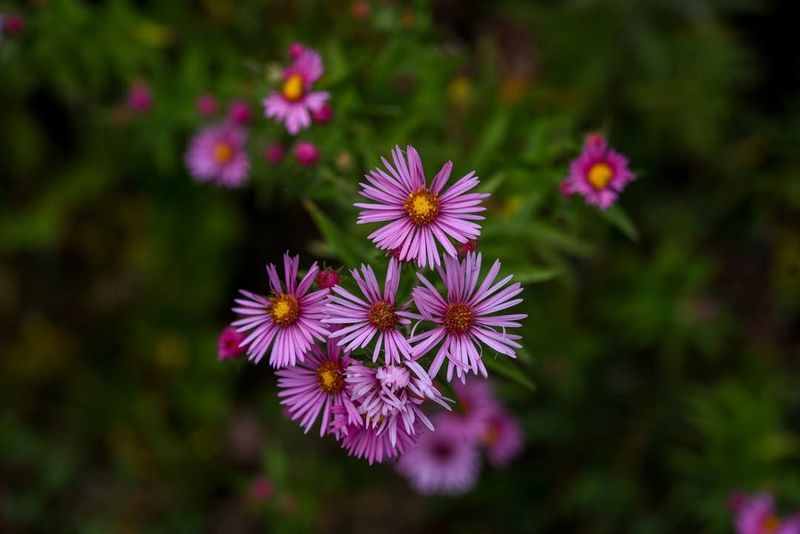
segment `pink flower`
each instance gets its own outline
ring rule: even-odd
[[[480,465],[480,456],[477,446],[468,429],[459,417],[448,414],[440,414],[434,420],[436,431],[423,433],[416,444],[402,455],[397,464],[397,470],[409,479],[412,486],[421,494],[446,494],[453,495],[462,494],[473,488],[477,482]]]
[[[233,123],[244,126],[250,122],[251,118],[251,110],[249,106],[246,102],[239,100],[233,100],[229,107],[229,118]]]
[[[288,54],[291,59],[296,59],[307,49],[304,45],[298,42],[294,42],[289,45],[288,50]]]
[[[23,31],[25,26],[25,20],[21,15],[14,13],[3,16],[4,15],[0,14],[0,38],[4,34],[11,38],[15,37]]]
[[[152,95],[148,86],[143,83],[137,83],[130,88],[127,98],[128,108],[137,113],[146,113],[152,107]]]
[[[330,96],[328,92],[311,92],[311,86],[322,76],[323,70],[322,59],[318,53],[312,49],[306,48],[297,57],[294,61],[284,72],[284,78],[283,85],[280,91],[273,91],[263,101],[266,117],[273,118],[277,121],[284,123],[289,133],[294,135],[311,124],[311,113],[320,110]]]
[[[316,282],[319,287],[325,289],[329,289],[340,284],[340,275],[334,270],[329,268],[320,271],[316,278]]]
[[[606,139],[601,134],[590,134],[586,139],[582,153],[570,163],[570,175],[561,183],[561,192],[566,196],[574,194],[579,194],[585,197],[587,204],[595,205],[603,209],[610,207],[617,200],[618,196],[630,182],[637,177],[629,170],[627,158],[609,146]]]
[[[198,97],[196,103],[196,107],[199,114],[205,117],[209,117],[215,114],[217,110],[218,104],[216,98],[212,94],[208,93],[204,93]]]
[[[283,146],[279,143],[272,143],[267,145],[264,151],[264,157],[269,164],[275,165],[279,165],[283,161],[285,154],[285,150]]]
[[[482,357],[482,344],[508,357],[516,358],[515,349],[522,347],[517,342],[520,336],[508,333],[506,329],[520,327],[518,320],[525,318],[527,314],[491,315],[523,302],[521,298],[516,298],[523,290],[518,282],[504,288],[511,279],[510,275],[494,283],[500,269],[500,261],[496,260],[482,283],[478,286],[482,255],[469,252],[463,261],[445,256],[444,269],[439,272],[447,290],[446,299],[421,273],[417,275],[423,285],[413,289],[412,297],[423,318],[436,326],[431,330],[414,336],[409,342],[414,344],[414,357],[419,358],[441,342],[440,347],[429,370],[429,376],[435,377],[444,361],[448,359],[447,381],[452,380],[453,370],[463,382],[466,373],[481,373],[484,377],[488,376]]]
[[[191,174],[197,182],[205,182],[214,181],[221,186],[231,188],[239,187],[247,181],[250,169],[250,161],[245,149],[247,135],[245,131],[231,124],[203,128],[193,139],[185,156],[186,164]]]
[[[294,151],[295,156],[299,164],[303,166],[314,166],[319,160],[319,152],[317,148],[312,142],[302,141],[295,146]]]
[[[260,475],[252,480],[249,487],[249,497],[252,501],[260,503],[268,500],[272,495],[274,490],[272,482],[264,475]]]
[[[233,311],[243,317],[232,324],[241,332],[251,332],[244,342],[248,347],[248,358],[258,363],[272,346],[269,362],[272,367],[279,368],[296,365],[298,361],[303,362],[306,354],[314,345],[314,338],[322,342],[330,334],[321,321],[325,316],[324,305],[328,290],[309,291],[319,269],[315,262],[298,284],[299,256],[290,257],[288,251],[284,256],[284,281],[282,285],[275,264],[266,265],[272,296],[265,297],[243,290],[239,290],[245,298],[236,300],[237,306]]]
[[[781,519],[775,514],[773,496],[767,492],[748,497],[740,498],[734,511],[734,523],[737,534],[800,534],[800,514],[787,518]]]
[[[390,259],[383,291],[381,289],[371,266],[361,265],[361,274],[356,268],[350,272],[360,291],[360,296],[355,295],[341,286],[333,286],[326,309],[329,315],[323,322],[342,327],[331,334],[331,338],[339,338],[338,344],[351,351],[366,347],[377,335],[377,340],[372,351],[372,360],[377,361],[378,356],[383,348],[386,364],[399,363],[412,357],[411,348],[400,327],[410,324],[415,315],[397,304],[396,298],[400,277],[400,266],[396,260]]]
[[[333,341],[328,341],[326,353],[315,344],[303,361],[292,367],[277,371],[280,403],[288,408],[289,417],[299,423],[307,433],[322,413],[320,437],[329,432],[332,419],[332,409],[337,406],[343,407],[349,425],[361,425],[361,417],[350,399],[345,378],[345,374],[350,361],[350,353],[341,354],[340,348]]]
[[[324,124],[329,123],[332,119],[333,115],[332,108],[329,104],[325,104],[317,110],[312,112],[311,116],[313,121],[319,124]]]
[[[503,467],[520,454],[524,444],[524,437],[518,422],[510,413],[502,409],[497,409],[483,420],[481,443],[485,448],[489,461],[496,467]]]
[[[244,340],[245,336],[234,328],[229,326],[220,333],[218,340],[218,360],[233,359],[237,358],[246,352],[246,347],[241,345],[242,341]]]
[[[465,257],[469,252],[476,252],[477,248],[477,240],[470,240],[465,243],[460,244],[457,250],[458,252],[458,257],[461,258]]]
[[[380,249],[392,251],[398,248],[400,261],[416,260],[420,267],[441,265],[438,242],[449,256],[457,256],[457,251],[450,241],[451,237],[458,243],[464,243],[479,236],[481,227],[473,221],[484,219],[478,213],[485,210],[481,203],[489,194],[466,193],[480,183],[473,170],[449,188],[444,189],[452,169],[452,162],[447,162],[428,185],[419,155],[412,146],[408,146],[405,157],[398,146],[393,151],[394,167],[385,158],[381,159],[387,171],[376,168],[365,175],[366,183],[361,183],[361,195],[376,203],[355,203],[362,210],[358,219],[359,224],[381,222],[386,224],[368,236]]]
[[[372,427],[349,425],[342,433],[342,447],[348,451],[348,455],[366,459],[371,466],[375,462],[380,463],[385,459],[392,459],[404,453],[416,440],[419,425],[415,423],[413,432],[407,432],[404,427],[400,426],[397,431],[395,442],[391,443],[388,432],[380,432]]]

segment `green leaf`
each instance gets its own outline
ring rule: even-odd
[[[562,272],[558,269],[548,268],[538,268],[534,267],[517,273],[515,276],[514,281],[525,283],[535,283],[547,281],[557,277]]]
[[[511,123],[511,116],[509,110],[505,109],[498,112],[487,126],[484,133],[477,146],[473,154],[470,167],[480,173],[480,170],[484,165],[489,155],[496,150],[502,143],[505,138]]]
[[[361,248],[355,245],[353,236],[345,234],[314,202],[306,198],[303,202],[304,207],[310,214],[325,240],[327,244],[331,249],[345,264],[353,266],[357,265],[363,261],[367,256]]]
[[[600,212],[603,218],[610,222],[615,227],[628,237],[632,242],[639,242],[639,234],[629,216],[618,206],[613,206],[605,210],[601,210]]]
[[[533,381],[523,373],[521,369],[503,357],[499,358],[484,357],[483,362],[489,370],[505,377],[532,391],[536,391],[536,387]]]

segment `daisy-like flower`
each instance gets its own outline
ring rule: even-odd
[[[287,252],[284,256],[284,285],[280,281],[275,264],[269,264],[266,268],[272,293],[271,297],[265,297],[243,290],[239,290],[245,298],[235,300],[238,305],[233,311],[243,317],[232,324],[241,332],[250,332],[243,344],[247,345],[249,359],[258,363],[271,347],[269,362],[272,367],[279,368],[296,365],[297,361],[303,361],[305,354],[314,346],[314,338],[322,342],[330,333],[321,322],[325,315],[324,306],[328,290],[324,289],[308,293],[319,269],[315,261],[298,285],[299,256],[291,257]]]
[[[518,282],[505,287],[511,279],[510,275],[495,283],[500,267],[499,259],[495,261],[482,283],[478,286],[482,254],[468,253],[463,261],[446,256],[443,269],[439,267],[439,273],[446,287],[446,296],[442,297],[438,290],[421,273],[417,275],[423,285],[413,289],[412,297],[424,320],[433,322],[436,326],[432,330],[416,335],[408,341],[414,345],[414,358],[421,357],[441,342],[441,346],[435,356],[429,371],[431,378],[436,376],[444,361],[448,360],[447,379],[452,381],[453,371],[464,382],[466,373],[479,373],[487,378],[488,374],[482,359],[482,344],[510,358],[516,358],[515,350],[522,347],[517,341],[521,336],[508,333],[506,329],[521,326],[517,321],[526,318],[527,314],[491,315],[523,302],[521,298],[516,298],[523,290]]]
[[[380,249],[397,252],[399,261],[415,260],[421,267],[440,265],[439,244],[449,256],[457,256],[457,251],[450,239],[462,244],[478,238],[481,228],[475,221],[485,218],[477,213],[485,210],[480,203],[490,195],[479,193],[466,193],[480,183],[473,170],[448,188],[444,188],[453,168],[452,162],[445,163],[429,185],[424,174],[422,163],[417,152],[412,146],[407,146],[406,155],[397,147],[392,151],[394,166],[382,157],[386,171],[376,168],[365,175],[366,183],[361,183],[360,194],[375,203],[355,203],[361,210],[358,220],[359,224],[381,222],[386,224],[368,236]]]
[[[234,328],[229,326],[220,333],[218,340],[218,360],[233,359],[237,358],[246,352],[246,347],[241,345],[242,342],[245,338],[245,336]]]
[[[321,414],[320,437],[329,432],[333,406],[343,406],[348,425],[358,425],[361,421],[361,417],[350,399],[345,378],[345,374],[350,361],[350,353],[343,353],[333,341],[329,339],[325,353],[319,346],[314,345],[303,361],[292,367],[277,371],[279,395],[282,405],[287,406],[289,417],[298,422],[307,434]]]
[[[402,454],[415,443],[416,438],[419,433],[419,424],[415,424],[412,432],[406,432],[403,426],[398,428],[395,440],[392,444],[388,433],[379,431],[372,427],[349,425],[342,433],[342,447],[348,451],[348,455],[367,459],[369,464],[380,463],[385,459],[392,459]]]
[[[437,431],[423,433],[415,445],[402,455],[397,464],[397,471],[407,477],[415,490],[425,495],[438,494],[456,495],[465,493],[474,487],[477,481],[480,465],[480,457],[476,442],[472,437],[469,430],[460,417],[449,414],[441,414],[433,420]]]
[[[800,513],[786,519],[778,517],[774,510],[774,500],[772,495],[768,493],[762,493],[754,496],[739,496],[733,501],[734,522],[737,534],[800,534]]]
[[[561,183],[561,192],[566,195],[579,194],[585,197],[587,203],[605,209],[614,204],[620,194],[628,184],[636,178],[635,174],[629,170],[627,158],[609,146],[605,137],[597,133],[587,136],[582,153],[571,162],[569,176]]]
[[[485,448],[488,459],[495,467],[503,467],[520,454],[524,444],[524,437],[518,422],[510,413],[503,409],[496,409],[483,420],[480,438],[482,444]]]
[[[250,169],[250,161],[245,148],[247,135],[244,130],[231,124],[204,128],[194,137],[186,154],[185,161],[188,169],[197,182],[205,182],[214,181],[221,186],[231,188],[239,187],[247,181]]]
[[[356,268],[351,271],[352,276],[361,291],[361,296],[356,296],[341,286],[334,286],[327,305],[328,317],[323,322],[343,326],[332,333],[332,337],[339,339],[338,343],[350,351],[365,347],[377,336],[377,340],[371,357],[375,362],[383,347],[386,364],[398,363],[412,357],[411,347],[399,328],[410,323],[415,315],[398,306],[395,300],[400,278],[400,265],[395,259],[390,259],[383,292],[380,287],[372,267],[362,264],[360,273]]]
[[[315,50],[308,48],[303,48],[296,57],[293,63],[283,72],[283,84],[281,90],[272,92],[263,101],[266,117],[284,123],[289,133],[293,135],[310,125],[312,113],[318,112],[324,105],[330,96],[328,92],[311,92],[311,86],[323,75],[323,65],[321,57]]]

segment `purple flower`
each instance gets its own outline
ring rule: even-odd
[[[199,114],[205,117],[209,117],[215,114],[218,106],[217,101],[213,94],[208,93],[204,93],[198,97],[196,103],[196,107]]]
[[[480,456],[476,443],[461,418],[448,414],[440,414],[434,419],[436,430],[422,434],[416,444],[402,455],[397,464],[397,470],[408,478],[413,488],[423,494],[447,494],[451,495],[462,494],[473,488],[477,482],[480,465]]]
[[[285,154],[285,150],[283,146],[279,143],[272,143],[267,145],[264,151],[264,157],[269,164],[275,165],[279,165],[283,161]]]
[[[412,146],[408,146],[405,157],[398,146],[392,151],[394,167],[385,158],[381,159],[387,171],[377,168],[365,175],[366,183],[361,183],[361,195],[376,203],[355,203],[362,210],[358,219],[359,224],[382,222],[388,223],[368,236],[380,249],[391,251],[398,250],[398,259],[402,261],[416,260],[421,267],[437,265],[441,263],[437,242],[441,245],[449,256],[457,256],[457,251],[450,242],[451,238],[460,244],[479,237],[481,227],[473,221],[484,219],[476,213],[486,210],[480,204],[489,194],[466,193],[480,183],[473,170],[450,187],[444,189],[452,171],[452,162],[447,161],[428,186],[419,155]]]
[[[316,278],[316,282],[319,287],[325,289],[329,289],[340,284],[340,275],[334,270],[329,268],[320,271]]]
[[[293,135],[311,124],[311,113],[319,111],[328,99],[330,95],[326,92],[311,92],[311,86],[322,76],[323,68],[321,56],[313,49],[305,48],[285,71],[283,75],[284,81],[280,91],[272,91],[263,102],[266,117],[275,119],[285,124],[288,132]]]
[[[415,442],[419,425],[415,423],[413,432],[407,432],[403,426],[398,427],[395,442],[391,443],[388,433],[379,431],[372,427],[350,425],[342,433],[342,447],[347,450],[349,455],[366,459],[371,466],[375,462],[380,463],[385,459],[395,458],[405,452]]]
[[[241,344],[245,337],[245,336],[234,328],[229,326],[224,329],[220,334],[218,340],[218,360],[233,359],[237,358],[246,352],[246,347]]]
[[[291,59],[296,59],[307,49],[302,43],[294,42],[289,45],[288,50],[288,54]]]
[[[734,522],[737,534],[800,534],[800,514],[787,518],[781,519],[775,514],[773,496],[768,493],[762,493],[749,497],[745,497],[738,502],[734,511],[735,515]]]
[[[295,156],[299,164],[303,166],[312,166],[319,162],[319,151],[313,143],[306,141],[301,141],[295,146],[294,151]]]
[[[465,420],[471,423],[475,422],[474,426],[478,427],[478,433],[480,434],[486,418],[502,407],[495,395],[489,380],[475,377],[462,382],[454,382],[453,389]]]
[[[595,205],[603,209],[610,207],[617,200],[618,196],[630,182],[637,177],[629,170],[627,158],[609,146],[605,137],[599,134],[590,134],[585,141],[582,153],[571,162],[569,175],[561,184],[561,192],[566,196],[574,194],[579,194],[585,197],[587,204]]]
[[[251,111],[250,107],[246,102],[239,100],[235,100],[230,103],[228,115],[230,120],[234,123],[243,126],[248,124],[251,119]]]
[[[321,321],[325,317],[324,305],[328,290],[320,290],[308,293],[319,269],[315,262],[298,284],[299,256],[290,257],[288,251],[284,256],[284,282],[282,286],[275,264],[268,264],[266,268],[272,293],[272,297],[265,297],[243,290],[239,290],[245,298],[236,300],[238,306],[232,310],[243,317],[232,324],[241,332],[250,331],[249,335],[244,342],[248,347],[248,358],[258,363],[272,346],[269,360],[271,367],[280,368],[296,365],[297,361],[303,361],[305,355],[314,345],[314,339],[322,341],[330,334]]]
[[[197,182],[205,182],[214,181],[219,185],[224,187],[233,188],[243,185],[248,179],[250,167],[250,161],[245,149],[247,135],[245,131],[233,125],[227,123],[220,126],[213,126],[202,129],[192,140],[185,157],[186,164],[191,174]]]
[[[463,261],[445,256],[444,270],[440,268],[439,272],[447,291],[445,299],[438,291],[421,273],[417,275],[424,287],[419,286],[413,289],[412,297],[423,318],[436,324],[434,329],[414,336],[409,342],[416,343],[413,350],[415,358],[422,356],[442,342],[429,370],[429,375],[435,378],[446,357],[448,361],[447,380],[452,380],[453,370],[463,382],[466,373],[480,373],[486,378],[488,374],[482,359],[481,343],[506,356],[516,358],[515,349],[520,348],[518,335],[507,333],[506,329],[521,326],[517,321],[526,318],[526,314],[492,315],[522,302],[522,298],[516,298],[523,290],[518,282],[504,288],[511,279],[511,275],[494,283],[500,269],[500,261],[496,260],[482,283],[478,286],[481,263],[481,254],[469,253]]]
[[[152,95],[149,87],[143,83],[137,83],[130,88],[127,98],[128,108],[135,112],[142,114],[148,112],[152,105]]]
[[[333,406],[343,406],[348,425],[359,425],[361,421],[360,415],[350,399],[346,386],[345,373],[350,361],[350,353],[341,354],[341,350],[334,342],[328,340],[326,353],[319,346],[314,345],[303,361],[296,366],[277,371],[280,403],[288,408],[289,417],[298,422],[307,433],[321,414],[320,437],[329,432]]]
[[[411,347],[399,327],[409,324],[416,316],[402,307],[398,308],[396,297],[400,276],[400,265],[395,259],[390,259],[383,291],[381,289],[371,266],[362,265],[360,275],[358,269],[353,269],[351,273],[362,295],[357,296],[340,286],[333,287],[327,306],[328,317],[323,322],[343,326],[332,333],[330,337],[339,338],[338,344],[350,351],[366,347],[377,335],[377,339],[372,354],[372,360],[377,361],[380,350],[384,349],[386,364],[397,363],[412,357]]]
[[[503,409],[496,409],[483,420],[481,442],[485,448],[489,461],[496,467],[503,467],[520,454],[524,444],[524,437],[518,422],[512,415]]]
[[[332,108],[329,104],[325,104],[317,110],[312,112],[312,118],[313,122],[320,124],[325,124],[331,121],[333,116]]]

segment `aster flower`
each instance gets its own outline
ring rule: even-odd
[[[345,373],[350,362],[350,353],[343,353],[335,343],[329,339],[325,353],[319,346],[314,345],[303,361],[292,367],[277,371],[279,395],[282,405],[287,406],[289,417],[298,422],[307,434],[321,414],[320,436],[324,436],[329,431],[333,407],[340,406],[344,409],[348,425],[358,425],[362,420],[351,399],[346,387]]]
[[[250,161],[245,149],[247,135],[245,131],[231,124],[203,128],[191,142],[185,157],[186,164],[195,181],[202,182],[214,181],[221,186],[231,188],[239,187],[248,179],[250,167]]]
[[[734,522],[737,534],[800,534],[800,514],[787,518],[779,518],[774,511],[774,500],[772,495],[768,493],[761,493],[754,496],[742,496],[734,505]]]
[[[479,427],[483,425],[483,421],[490,415],[502,407],[494,393],[493,389],[489,380],[475,377],[462,382],[454,382],[453,387],[456,398],[460,406],[464,419],[470,422],[476,422]]]
[[[243,126],[248,124],[251,119],[251,110],[249,105],[245,102],[241,100],[235,100],[230,103],[228,115],[230,121]]]
[[[266,268],[272,293],[272,297],[265,297],[243,290],[239,290],[245,298],[236,300],[237,306],[232,310],[243,317],[232,324],[241,332],[251,332],[243,343],[248,346],[248,358],[258,363],[271,347],[269,362],[272,367],[279,368],[296,365],[297,361],[303,361],[305,355],[314,345],[314,339],[322,341],[330,334],[321,321],[325,317],[324,305],[328,290],[324,289],[308,293],[319,269],[315,262],[298,284],[299,256],[290,257],[287,251],[284,255],[284,284],[281,284],[275,264],[269,264]]]
[[[601,134],[590,134],[586,140],[581,154],[571,162],[569,176],[561,183],[561,192],[565,195],[579,194],[585,197],[587,204],[595,205],[605,210],[617,201],[618,196],[630,182],[637,177],[629,170],[627,158],[609,146],[607,140]]]
[[[503,467],[520,454],[524,444],[524,437],[518,422],[510,413],[502,409],[496,409],[483,420],[481,442],[485,448],[488,459],[495,467]]]
[[[415,445],[402,455],[397,464],[397,471],[407,477],[416,491],[423,494],[446,494],[453,495],[462,494],[473,488],[477,482],[480,465],[480,456],[476,443],[461,418],[450,414],[441,414],[433,420],[437,431],[423,433]]]
[[[273,118],[285,124],[288,132],[293,135],[311,124],[311,114],[320,110],[330,96],[328,92],[311,92],[311,86],[323,75],[323,66],[321,56],[314,49],[304,48],[297,56],[294,61],[283,73],[283,85],[280,91],[274,91],[263,100],[266,118]]]
[[[323,322],[343,326],[332,333],[332,337],[339,339],[338,343],[350,351],[366,347],[377,335],[377,339],[372,354],[372,360],[376,361],[382,347],[384,351],[386,364],[397,363],[412,357],[411,348],[400,328],[410,323],[415,314],[397,306],[396,299],[400,276],[400,265],[395,259],[390,259],[383,291],[380,288],[372,267],[362,264],[360,273],[356,268],[350,272],[360,291],[361,296],[357,296],[340,286],[333,287],[327,306],[328,317]]]
[[[338,273],[334,270],[330,268],[320,270],[316,278],[316,282],[319,287],[324,289],[328,289],[333,287],[339,285],[340,281],[340,277]]]
[[[294,151],[295,156],[299,164],[303,166],[312,166],[319,162],[319,150],[312,142],[302,141],[295,146]]]
[[[418,434],[419,425],[415,424],[412,432],[407,432],[403,426],[398,427],[395,441],[392,443],[388,433],[379,431],[372,427],[349,425],[342,433],[341,445],[347,451],[348,455],[367,459],[369,464],[380,463],[385,459],[392,459],[404,453],[415,441]]]
[[[363,416],[365,426],[376,430],[378,435],[388,434],[390,445],[394,447],[398,441],[398,436],[405,434],[412,436],[416,434],[417,423],[421,423],[431,430],[435,429],[421,408],[423,401],[430,400],[449,410],[446,401],[425,376],[423,370],[414,362],[407,362],[403,365],[386,365],[376,369],[367,367],[358,362],[353,362],[347,369],[346,380],[351,389],[351,399],[357,405],[359,413]]]
[[[508,357],[516,358],[515,349],[521,348],[518,335],[507,333],[506,329],[521,326],[517,321],[526,318],[527,314],[492,315],[522,302],[522,298],[516,298],[523,290],[518,282],[505,287],[511,279],[511,275],[494,284],[500,269],[500,261],[496,260],[479,287],[478,285],[481,263],[481,254],[468,253],[463,261],[449,257],[445,257],[444,268],[438,270],[447,290],[446,297],[442,297],[437,289],[421,273],[417,275],[423,285],[413,289],[412,297],[423,318],[434,323],[436,328],[414,336],[409,342],[414,344],[414,357],[419,358],[441,342],[441,346],[435,356],[429,371],[431,377],[435,378],[446,357],[448,361],[447,380],[452,380],[453,370],[463,382],[466,373],[479,373],[487,378],[488,374],[482,359],[482,344]]]
[[[141,83],[137,83],[130,88],[127,97],[127,102],[128,108],[137,113],[146,113],[152,107],[152,94],[148,85]]]
[[[333,119],[333,113],[332,108],[329,104],[325,104],[317,110],[312,112],[312,118],[313,122],[320,124],[325,124],[329,123]]]
[[[246,347],[242,345],[242,341],[244,341],[245,336],[234,328],[229,326],[220,333],[218,340],[218,360],[233,359],[237,358],[246,352]]]
[[[209,93],[204,93],[197,98],[196,104],[196,108],[199,114],[205,117],[209,117],[215,114],[217,110],[218,104],[216,99],[213,94]]]
[[[448,255],[456,257],[457,251],[449,239],[464,243],[479,236],[481,227],[473,221],[484,219],[478,213],[485,210],[480,202],[490,195],[479,193],[466,193],[480,183],[473,170],[448,188],[444,188],[452,172],[452,162],[447,161],[428,185],[419,155],[412,146],[407,146],[406,155],[397,147],[392,151],[394,166],[382,157],[386,171],[376,168],[365,175],[366,183],[361,183],[360,194],[375,203],[355,203],[361,210],[358,220],[359,224],[382,222],[388,223],[368,236],[378,248],[390,251],[398,250],[398,256],[401,261],[415,260],[421,267],[432,266],[441,264],[438,245],[442,246]]]

